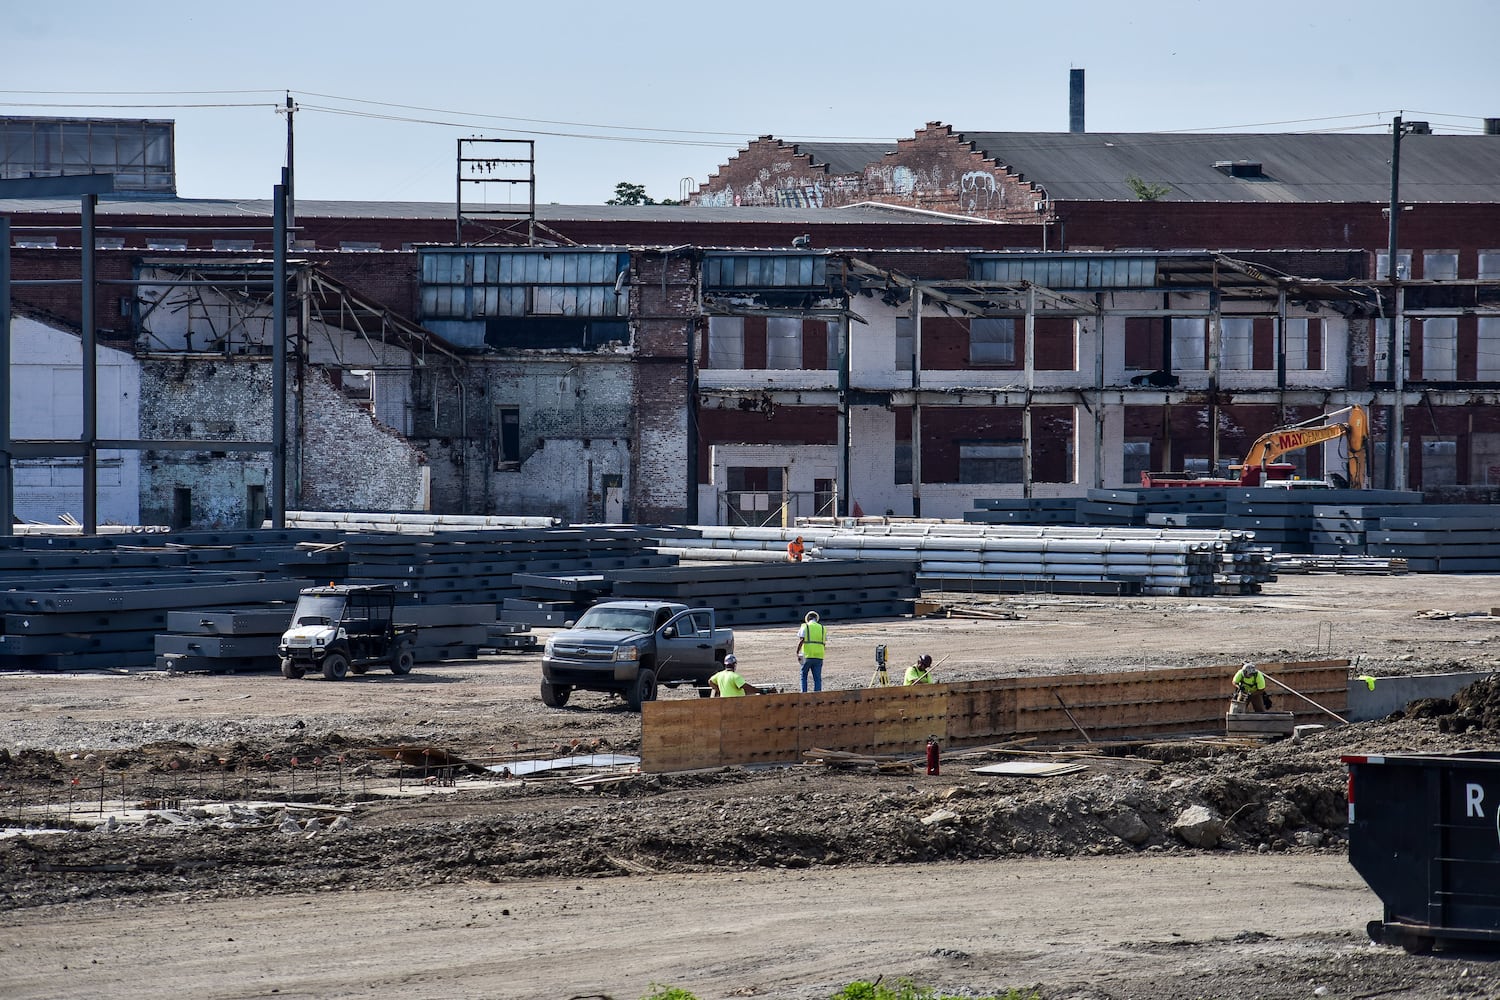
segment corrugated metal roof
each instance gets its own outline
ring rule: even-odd
[[[1052,200],[1106,201],[1137,200],[1127,178],[1171,188],[1162,200],[1217,202],[1389,202],[1391,136],[1378,134],[1171,134],[1149,133],[963,133],[963,138],[1025,179],[1042,186]],[[1490,203],[1500,201],[1500,136],[1406,135],[1401,144],[1400,197],[1405,202]],[[1262,164],[1264,177],[1237,177],[1214,167],[1217,161],[1244,161]]]
[[[984,221],[914,211],[901,207],[868,203],[857,206],[818,208],[766,206],[698,206],[676,205],[626,206],[537,204],[536,217],[542,223],[611,222],[757,223],[843,225],[993,225]],[[96,214],[177,217],[271,219],[274,211],[271,199],[148,199],[101,196]],[[297,200],[294,212],[300,218],[434,219],[454,220],[453,203]],[[48,198],[44,199],[0,199],[0,215],[57,214],[76,215],[81,207],[79,198]]]

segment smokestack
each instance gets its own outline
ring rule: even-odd
[[[1081,133],[1085,132],[1084,117],[1085,95],[1084,82],[1084,68],[1072,68],[1070,72],[1070,86],[1069,133]]]

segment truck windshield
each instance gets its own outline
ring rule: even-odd
[[[299,597],[293,618],[294,625],[321,625],[332,624],[343,617],[346,600],[343,596],[333,595],[303,595]]]
[[[589,630],[619,630],[643,633],[652,633],[653,616],[651,611],[644,609],[596,607],[588,610],[579,620],[573,628]]]

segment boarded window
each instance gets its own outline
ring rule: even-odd
[[[1483,381],[1500,380],[1500,318],[1488,317],[1480,317],[1477,322],[1476,378]]]
[[[1177,371],[1206,370],[1206,320],[1198,318],[1172,318],[1171,323],[1173,369]]]
[[[1454,380],[1457,376],[1457,318],[1429,318],[1422,322],[1422,379],[1427,380]]]
[[[793,317],[767,317],[766,322],[766,369],[797,370],[803,368],[803,320]]]
[[[1255,368],[1254,347],[1254,323],[1252,319],[1240,317],[1222,319],[1220,324],[1223,365],[1226,369],[1247,370]]]
[[[1422,277],[1426,280],[1455,280],[1458,276],[1458,253],[1454,251],[1432,251],[1423,254],[1423,273]]]
[[[1019,483],[1022,479],[1022,466],[1023,450],[1021,442],[972,442],[959,444],[959,483]]]
[[[1420,486],[1424,489],[1442,486],[1450,486],[1458,484],[1457,455],[1457,440],[1451,437],[1422,437],[1421,442],[1421,465]]]
[[[745,322],[742,317],[710,316],[708,330],[708,345],[705,368],[722,370],[736,370],[744,368],[744,330]]]

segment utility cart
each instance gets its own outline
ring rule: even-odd
[[[398,625],[394,621],[395,591],[390,585],[332,585],[302,589],[290,626],[282,636],[278,647],[283,677],[299,679],[310,671],[321,672],[326,680],[342,680],[350,671],[361,675],[373,667],[388,667],[394,675],[409,674],[415,662],[416,626]]]

